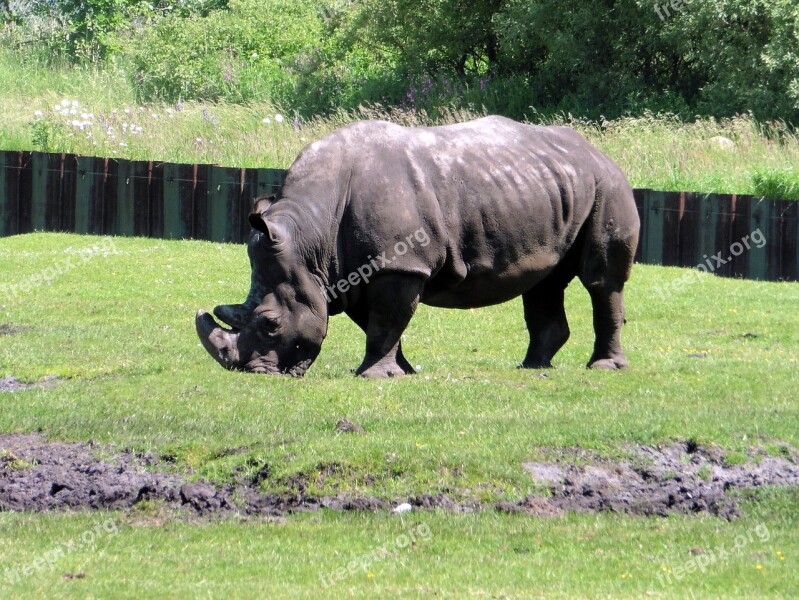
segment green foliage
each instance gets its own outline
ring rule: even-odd
[[[695,0],[680,4],[658,0],[491,0],[483,3],[472,0],[329,0],[322,4],[308,0],[199,0],[143,2],[135,0],[66,0],[56,3],[15,0],[13,10],[6,10],[0,41],[7,46],[38,48],[42,56],[63,56],[94,61],[108,59],[128,70],[140,100],[225,100],[235,102],[267,100],[308,116],[375,103],[435,113],[443,105],[520,117],[548,118],[566,112],[597,119],[666,111],[688,120],[696,115],[726,117],[751,112],[758,119],[799,123],[799,4],[785,0]]]
[[[125,22],[126,11],[136,0],[60,0],[57,4],[57,8],[65,18],[69,28],[66,51],[70,54],[80,57],[91,59],[100,59],[113,49],[114,34],[117,28]]]
[[[799,169],[792,167],[781,168],[759,169],[752,175],[752,179],[755,195],[773,199],[795,199],[799,200]]]
[[[219,100],[243,102],[259,99],[279,100],[290,97],[293,79],[292,60],[320,39],[321,23],[310,1],[274,0],[259,3],[254,0],[231,0],[227,10],[212,10],[207,15],[171,13],[156,17],[145,27],[133,26],[121,37],[125,57],[129,60],[140,98],[173,101],[181,99]]]

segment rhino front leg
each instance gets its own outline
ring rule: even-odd
[[[363,331],[366,335],[368,331],[369,314],[367,302],[360,302],[354,307],[347,310],[346,313]],[[404,356],[402,349],[402,344],[400,339],[396,354],[396,362],[405,374],[416,374],[413,368]]]
[[[366,332],[366,351],[364,360],[356,371],[356,375],[375,378],[395,377],[414,373],[413,369],[402,353],[401,344],[401,337],[417,308],[424,281],[418,276],[398,274],[382,274],[369,283],[365,291],[365,298],[347,314]]]

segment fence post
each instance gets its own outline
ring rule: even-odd
[[[238,169],[213,166],[209,169],[208,191],[206,196],[207,202],[207,227],[208,237],[211,241],[224,242],[234,241],[238,236],[234,233],[238,228],[240,199],[242,195],[242,170]]]
[[[746,251],[748,260],[748,277],[752,279],[763,280],[771,279],[770,275],[778,273],[779,264],[771,265],[769,258],[779,254],[779,228],[774,226],[772,206],[772,201],[762,198],[758,199],[752,198],[749,206],[750,210],[748,225],[750,240],[748,241],[749,247]],[[757,230],[761,232],[766,241],[762,247],[755,246],[751,239],[751,233]],[[776,247],[777,253],[773,252]]]
[[[678,244],[679,266],[694,268],[701,262],[701,234],[704,216],[702,199],[700,195],[684,191],[680,195],[680,228]]]
[[[20,188],[19,184],[20,174],[20,152],[0,151],[0,237],[13,235],[19,233],[20,197]]]
[[[663,258],[663,230],[664,224],[665,192],[648,190],[644,198],[644,213],[642,236],[642,262],[649,264],[662,264]]]

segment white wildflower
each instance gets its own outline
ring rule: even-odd
[[[276,114],[274,118],[277,123],[282,123],[284,119],[284,118],[280,113]]]
[[[263,125],[264,124],[267,125],[271,123],[271,119],[267,117],[262,120]]]

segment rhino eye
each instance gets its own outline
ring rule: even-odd
[[[262,319],[272,322],[277,322],[280,320],[281,314],[279,310],[267,308],[263,309],[256,308],[255,312],[256,316]]]

